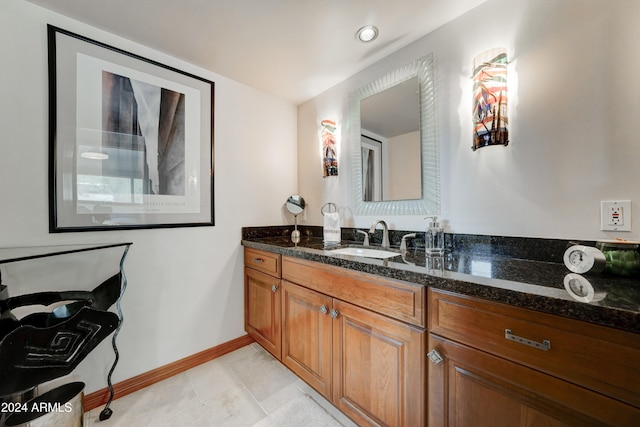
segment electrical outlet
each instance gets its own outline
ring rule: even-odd
[[[611,206],[608,208],[607,217],[608,225],[615,226],[624,226],[623,208],[619,206]]]
[[[631,231],[631,200],[620,200],[618,201],[601,201],[601,230],[610,231]]]

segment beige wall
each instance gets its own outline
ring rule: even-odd
[[[447,231],[496,235],[586,239],[617,236],[599,230],[600,200],[632,199],[634,230],[621,237],[637,239],[640,233],[640,88],[640,2],[625,0],[490,0],[484,4],[298,107],[299,191],[314,207],[331,200],[341,206],[345,226],[369,227],[373,218],[352,215],[351,180],[347,134],[349,93],[399,67],[432,51],[437,63],[437,120],[441,154],[442,218]],[[472,152],[471,91],[470,77],[473,57],[493,47],[506,47],[509,53],[510,115],[510,145],[506,147],[488,147]],[[321,119],[336,119],[341,129],[340,175],[336,178],[321,179],[317,131]],[[426,224],[422,216],[389,216],[384,218],[396,229],[423,230]],[[311,208],[308,223],[322,224],[319,212]]]
[[[422,179],[420,166],[421,162],[420,145],[418,142],[421,134],[417,131],[390,138],[387,143],[387,155],[388,163],[385,182],[388,187],[386,193],[385,199],[392,200],[398,200],[413,199],[421,197],[421,185]]]

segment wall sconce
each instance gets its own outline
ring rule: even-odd
[[[508,99],[507,72],[508,63],[506,49],[502,48],[495,48],[482,53],[475,57],[473,63],[473,112],[474,132],[472,149],[493,145],[508,145],[508,122],[507,103]]]
[[[323,160],[323,177],[325,178],[329,176],[338,176],[337,142],[336,141],[336,123],[331,120],[321,120],[321,127],[322,154]]]

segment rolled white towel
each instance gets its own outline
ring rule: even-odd
[[[330,213],[324,213],[324,225],[323,232],[324,238],[323,240],[325,245],[338,244],[341,240],[341,230],[340,217],[338,212],[334,212]]]

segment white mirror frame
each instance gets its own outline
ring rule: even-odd
[[[437,136],[435,106],[435,91],[434,64],[433,55],[429,54],[393,71],[381,78],[372,82],[349,94],[349,136],[351,143],[352,181],[352,190],[355,213],[361,215],[440,215],[440,173],[439,142]],[[390,88],[414,77],[418,77],[420,92],[420,111],[422,199],[389,201],[380,201],[368,202],[363,201],[363,188],[361,149],[361,130],[360,107],[361,100]]]

